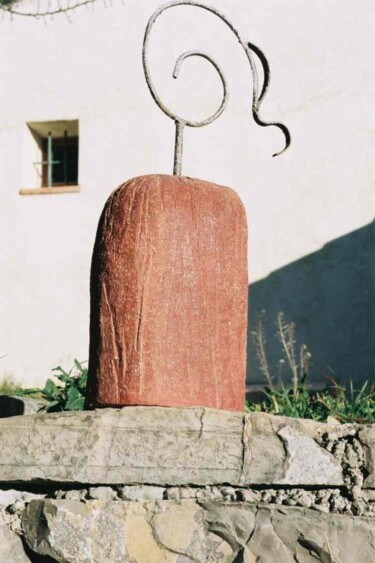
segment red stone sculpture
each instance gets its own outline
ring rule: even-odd
[[[240,199],[233,190],[197,179],[164,175],[150,175],[132,179],[118,188],[107,201],[99,224],[92,261],[89,375],[86,404],[90,407],[137,405],[183,406],[204,406],[232,410],[244,410],[247,313],[247,230],[245,212]]]

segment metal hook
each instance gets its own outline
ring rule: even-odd
[[[205,59],[211,63],[219,74],[223,88],[223,96],[221,104],[214,114],[202,121],[193,121],[184,119],[167,108],[160,99],[153,84],[148,64],[148,48],[151,29],[158,17],[167,9],[179,6],[195,6],[210,12],[219,17],[233,32],[244,50],[251,69],[253,80],[252,105],[252,115],[255,122],[262,127],[276,126],[285,134],[285,147],[273,156],[281,155],[289,146],[291,142],[290,132],[286,126],[277,122],[265,122],[259,115],[260,105],[269,87],[270,75],[270,70],[268,62],[263,52],[253,44],[242,39],[234,25],[220,12],[214,8],[192,0],[175,0],[159,7],[150,18],[146,27],[142,51],[142,56],[145,79],[153,99],[162,111],[175,122],[176,129],[174,163],[173,175],[181,175],[181,167],[183,147],[183,133],[185,125],[192,127],[201,127],[209,124],[216,120],[222,113],[227,105],[228,95],[226,80],[221,68],[211,56],[201,51],[188,51],[179,56],[174,67],[173,78],[177,78],[181,65],[187,57],[198,56]],[[264,79],[260,95],[258,91],[259,87],[257,70],[253,54],[257,56],[263,68]]]

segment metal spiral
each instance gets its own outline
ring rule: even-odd
[[[223,96],[219,108],[210,116],[206,119],[199,121],[186,120],[173,112],[163,103],[158,94],[152,81],[148,61],[148,49],[151,30],[157,18],[167,9],[180,6],[195,6],[210,12],[219,17],[230,29],[234,33],[243,49],[250,65],[253,80],[252,85],[252,115],[255,122],[262,127],[275,126],[281,129],[285,137],[285,146],[281,151],[274,154],[273,157],[281,154],[290,146],[291,138],[288,128],[283,124],[276,122],[266,122],[259,115],[260,106],[268,89],[270,80],[270,70],[268,62],[263,52],[252,43],[243,40],[234,25],[220,12],[216,8],[202,4],[193,0],[175,0],[159,7],[150,18],[146,27],[143,44],[142,55],[144,72],[147,85],[154,100],[161,110],[175,122],[176,128],[174,163],[173,175],[181,175],[181,171],[183,147],[183,132],[185,126],[194,127],[200,127],[210,124],[220,116],[226,107],[228,99],[228,91],[225,77],[219,65],[210,55],[200,51],[188,51],[179,56],[174,67],[173,78],[177,78],[183,61],[189,57],[196,56],[206,59],[216,70],[220,78],[223,89]],[[259,83],[257,70],[254,58],[255,53],[262,66],[264,74],[263,84],[259,94]]]

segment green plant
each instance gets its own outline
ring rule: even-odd
[[[53,368],[54,376],[60,383],[59,384],[48,378],[43,389],[37,388],[30,388],[24,389],[19,387],[12,392],[13,395],[45,399],[47,403],[40,411],[52,412],[67,411],[76,411],[83,410],[85,399],[85,392],[88,370],[82,363],[75,359],[73,368],[68,372],[60,366]]]
[[[338,384],[332,380],[332,385],[330,390],[317,394],[317,400],[324,409],[328,416],[332,416],[341,421],[348,422],[375,422],[375,382],[370,386],[367,380],[359,390],[355,390],[351,381],[348,389],[344,386]]]
[[[48,379],[42,392],[42,397],[50,402],[44,408],[47,412],[66,411],[76,411],[83,410],[85,398],[85,391],[87,380],[87,367],[83,366],[79,361],[75,359],[73,368],[68,373],[60,366],[54,369],[55,376],[63,385],[56,384],[52,379]]]
[[[309,367],[311,356],[305,343],[301,346],[298,354],[296,351],[295,324],[286,321],[283,312],[278,313],[276,324],[278,337],[285,357],[279,360],[279,367],[277,376],[272,376],[266,353],[266,342],[264,326],[265,318],[265,313],[263,310],[258,319],[256,328],[252,333],[260,368],[266,379],[268,386],[264,391],[264,400],[257,404],[246,403],[245,408],[248,412],[262,412],[293,417],[310,418],[320,421],[326,421],[329,416],[341,422],[375,422],[375,383],[369,385],[367,381],[360,390],[355,390],[351,382],[348,389],[329,378],[330,385],[322,392],[313,392],[308,384]],[[291,386],[286,386],[283,380],[285,364],[291,377]]]

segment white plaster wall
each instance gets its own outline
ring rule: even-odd
[[[118,0],[106,5],[99,0],[92,9],[72,11],[69,22],[63,15],[46,21],[26,18],[0,19],[0,356],[0,377],[7,372],[25,384],[41,383],[58,363],[68,367],[74,358],[87,359],[89,310],[89,266],[97,221],[106,198],[119,183],[133,176],[156,172],[171,173],[175,125],[156,107],[146,87],[141,62],[141,47],[146,21],[161,0]],[[249,258],[251,283],[260,280],[275,270],[320,249],[324,244],[370,223],[375,211],[373,146],[375,129],[374,97],[375,81],[373,46],[375,7],[373,0],[209,0],[236,24],[242,35],[261,47],[268,57],[272,71],[271,86],[262,111],[263,118],[285,122],[292,132],[292,146],[286,154],[274,159],[270,156],[283,146],[283,136],[276,128],[260,128],[251,121],[251,75],[241,48],[226,27],[213,16],[196,8],[171,9],[155,26],[151,47],[150,66],[164,100],[187,116],[202,117],[216,109],[220,99],[220,82],[204,61],[186,61],[177,82],[169,79],[177,56],[185,50],[202,48],[214,56],[227,74],[230,92],[229,108],[219,120],[205,129],[186,130],[183,173],[234,187],[242,197],[247,210],[250,232]],[[30,158],[24,142],[26,121],[79,119],[80,135],[79,194],[19,196],[24,180],[25,159]]]

